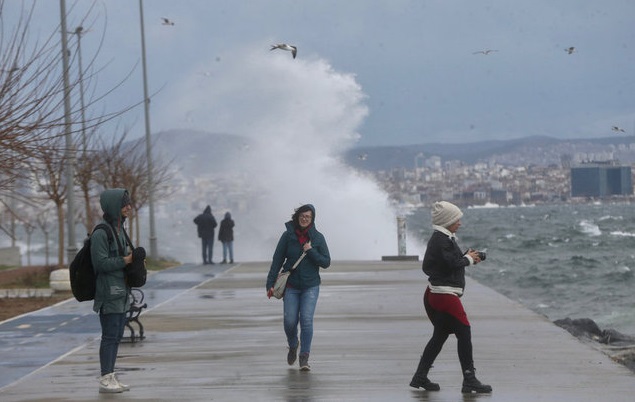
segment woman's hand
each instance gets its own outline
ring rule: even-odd
[[[267,297],[270,299],[273,295],[274,289],[272,286],[267,292]]]
[[[470,249],[469,249],[467,253],[473,260],[475,265],[480,262],[481,262],[478,251]]]
[[[128,265],[132,263],[133,262],[133,258],[132,253],[131,253],[126,256],[123,257],[125,264]]]
[[[312,248],[310,240],[309,242],[306,242],[303,246],[303,251],[306,252]]]

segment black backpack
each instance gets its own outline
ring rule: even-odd
[[[69,273],[72,293],[78,302],[94,300],[96,289],[96,275],[93,266],[91,256],[91,239],[92,233],[85,239],[83,247],[78,252],[69,266]],[[99,229],[105,230],[107,234],[109,243],[113,241],[113,234],[111,228],[106,224],[101,223],[93,229],[93,233]]]

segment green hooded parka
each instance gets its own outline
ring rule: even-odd
[[[119,251],[116,239],[109,243],[107,233],[103,230],[97,230],[91,236],[91,257],[96,276],[96,292],[93,306],[93,310],[104,314],[119,313],[125,313],[130,307],[129,295],[131,290],[126,284],[124,272],[125,262]],[[130,252],[123,233],[123,224],[125,219],[121,214],[124,195],[129,198],[127,190],[120,188],[104,190],[100,197],[100,202],[103,212],[103,219],[101,223],[109,224],[114,231],[114,235],[118,236],[126,254]]]

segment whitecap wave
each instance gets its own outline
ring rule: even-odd
[[[619,231],[614,231],[610,232],[610,235],[614,236],[625,237],[635,237],[635,233]]]
[[[600,236],[602,233],[598,225],[589,221],[585,220],[582,220],[579,224],[580,227],[582,232],[591,236]]]

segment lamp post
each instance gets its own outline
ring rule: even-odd
[[[148,200],[149,209],[150,253],[151,258],[158,259],[157,250],[157,241],[154,218],[154,193],[153,172],[150,131],[149,105],[150,101],[148,94],[147,74],[147,70],[145,46],[144,21],[143,12],[143,0],[139,0],[141,37],[142,55],[143,85],[144,89],[145,134],[146,146],[147,172]]]
[[[85,110],[84,95],[83,72],[82,62],[81,45],[81,37],[83,33],[83,26],[78,26],[74,32],[77,37],[77,51],[78,59],[79,75],[80,95],[81,115],[82,145],[82,155],[84,158],[86,153],[87,147],[86,131],[85,122]]]
[[[62,46],[63,79],[64,89],[64,111],[66,155],[65,159],[66,163],[66,167],[67,225],[68,234],[67,255],[67,263],[71,262],[77,251],[75,233],[74,217],[75,213],[74,202],[74,176],[75,148],[72,137],[71,107],[70,100],[69,63],[67,40],[66,13],[66,9],[65,0],[60,0],[61,24]]]

